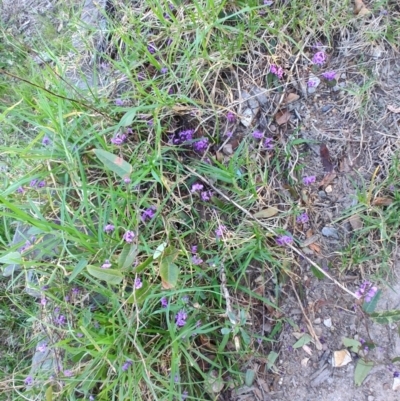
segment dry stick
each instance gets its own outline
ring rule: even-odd
[[[319,339],[314,330],[310,320],[306,314],[302,304],[299,296],[294,285],[293,281],[291,279],[291,282],[292,288],[298,301],[298,303],[302,311],[304,317],[307,323],[308,329],[310,333],[314,339],[316,347],[318,350],[322,350],[322,345]]]
[[[247,216],[251,219],[255,221],[261,226],[274,235],[277,235],[270,227],[262,222],[241,206],[218,189],[205,178],[199,174],[189,167],[185,165],[185,168],[213,189],[217,193],[240,210]],[[286,245],[296,253],[303,258],[321,273],[333,282],[339,287],[346,292],[355,298],[358,299],[356,295],[345,287],[321,268],[321,267],[314,262],[306,255],[293,245],[291,244]]]

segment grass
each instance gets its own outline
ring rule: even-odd
[[[91,28],[84,35],[85,54],[76,56],[69,37],[80,28],[78,8],[61,11],[73,15],[56,43],[48,42],[42,33],[33,44],[35,51],[23,45],[23,38],[4,33],[0,51],[1,74],[0,94],[6,101],[0,109],[2,163],[9,168],[3,179],[0,201],[2,256],[19,251],[24,242],[11,245],[17,221],[33,227],[27,250],[20,255],[22,270],[1,282],[2,357],[8,362],[0,368],[1,398],[5,400],[28,399],[95,400],[133,400],[214,399],[224,389],[241,386],[247,376],[244,368],[249,358],[265,358],[264,354],[278,349],[277,339],[284,320],[278,311],[282,301],[279,286],[297,262],[290,250],[276,246],[275,237],[294,232],[296,215],[305,209],[292,194],[301,192],[302,165],[292,156],[302,152],[303,143],[294,129],[288,140],[273,133],[274,150],[267,150],[246,131],[229,158],[222,151],[225,135],[237,126],[226,119],[228,111],[239,116],[241,84],[269,85],[269,94],[282,94],[291,81],[279,81],[268,73],[270,64],[283,65],[288,75],[295,70],[297,60],[308,60],[315,42],[322,41],[333,50],[338,35],[345,30],[363,32],[346,3],[295,1],[286,6],[277,1],[270,9],[256,1],[203,1],[178,2],[170,9],[167,2],[146,0],[138,4],[136,10],[116,1],[114,15],[108,19],[107,45],[101,55],[93,46]],[[360,192],[358,211],[366,223],[361,234],[381,235],[388,262],[395,231],[398,193],[383,217]],[[78,59],[101,57],[108,81],[99,88],[86,91],[74,89],[60,77],[79,74]],[[30,372],[31,358],[39,341],[44,341],[53,356],[53,367]],[[253,213],[278,204],[280,212],[268,219],[268,232],[242,211]],[[354,242],[345,253],[355,264],[364,263],[371,242]],[[373,35],[370,40],[397,41],[398,23]],[[30,284],[42,294],[37,301],[23,292],[29,271],[34,271],[38,279]],[[266,335],[262,330],[264,305],[269,310],[274,328]],[[56,254],[42,260],[31,251],[57,247]],[[192,139],[177,146],[174,142],[183,130],[194,130]],[[397,181],[394,168],[388,182],[372,190],[375,195]],[[193,146],[202,138],[208,139],[207,151],[194,151]],[[364,105],[370,87],[368,82],[356,94]],[[39,65],[32,56],[37,50],[52,61]],[[190,190],[195,183],[202,184],[207,198]],[[123,240],[127,230],[136,234],[131,244]],[[128,136],[120,147],[111,142],[112,138]],[[46,182],[43,187],[29,185],[33,179]],[[154,217],[143,219],[144,211],[154,210]],[[24,381],[31,374],[34,386],[25,386]],[[187,316],[181,327],[176,324],[183,312]],[[381,7],[394,10],[396,6],[382,1]],[[116,228],[108,233],[103,230],[108,223]],[[49,145],[41,145],[45,136],[50,139]],[[102,266],[107,260],[112,266],[106,270]],[[197,254],[192,253],[192,245],[197,245]],[[46,24],[46,32],[55,32]],[[95,154],[96,149],[109,153]]]

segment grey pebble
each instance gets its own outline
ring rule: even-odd
[[[338,233],[336,229],[331,227],[327,227],[325,226],[322,230],[322,234],[327,237],[331,237],[337,239],[339,239],[339,237]]]

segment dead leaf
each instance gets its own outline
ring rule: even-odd
[[[306,233],[307,240],[305,240],[303,244],[308,244],[302,246],[306,246],[315,253],[317,254],[321,253],[321,248],[316,242],[316,240],[320,237],[317,235],[313,235],[313,232],[310,228]]]
[[[308,354],[311,356],[312,355],[312,351],[310,347],[306,345],[303,345],[302,349]]]
[[[392,204],[393,203],[393,199],[384,197],[378,197],[374,199],[372,203],[373,206],[388,206]]]
[[[354,231],[357,230],[361,229],[363,227],[363,223],[359,215],[357,214],[353,215],[348,219],[348,220],[351,226]]]
[[[300,97],[298,94],[294,93],[288,93],[284,99],[283,103],[286,105],[293,102],[297,101]]]
[[[269,207],[267,208],[255,213],[253,216],[253,217],[258,218],[268,218],[273,216],[277,214],[279,211],[277,208],[273,207]]]
[[[354,14],[357,15],[362,16],[370,14],[371,12],[365,5],[362,0],[355,0],[354,9]]]
[[[342,349],[344,350],[335,351],[332,358],[332,363],[333,367],[341,367],[345,366],[351,362],[352,360],[350,353],[347,349]]]
[[[396,107],[392,105],[388,105],[387,108],[390,111],[397,114],[398,113],[400,113],[400,107],[396,108]]]
[[[320,153],[321,161],[323,165],[325,173],[326,172],[332,172],[334,168],[333,164],[332,164],[328,148],[327,147],[324,143],[321,143],[320,148]]]
[[[327,186],[335,179],[337,175],[335,171],[333,171],[329,173],[325,175],[325,176],[319,184],[319,186],[324,188],[325,187]]]
[[[310,245],[316,242],[319,238],[319,237],[316,233],[315,235],[311,235],[309,238],[307,235],[307,239],[300,244],[300,248],[301,246],[302,248]]]
[[[222,148],[223,153],[228,156],[232,155],[233,153],[233,149],[232,144],[228,143]]]
[[[283,109],[285,110],[278,111],[276,115],[275,116],[275,120],[278,125],[282,125],[287,123],[290,119],[291,116],[289,111],[287,109]]]
[[[308,357],[304,358],[301,360],[301,364],[303,367],[307,367],[308,362],[310,359],[311,358],[306,358]]]

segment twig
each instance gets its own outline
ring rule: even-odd
[[[247,216],[252,220],[257,222],[260,226],[264,227],[267,231],[276,236],[276,234],[272,228],[255,217],[249,212],[241,206],[218,189],[205,178],[189,167],[185,165],[185,168],[198,178],[209,186],[217,193],[240,210]],[[303,258],[321,273],[329,279],[344,291],[356,299],[358,299],[356,295],[345,287],[325,271],[300,250],[292,244],[286,245],[293,250],[297,254]]]

